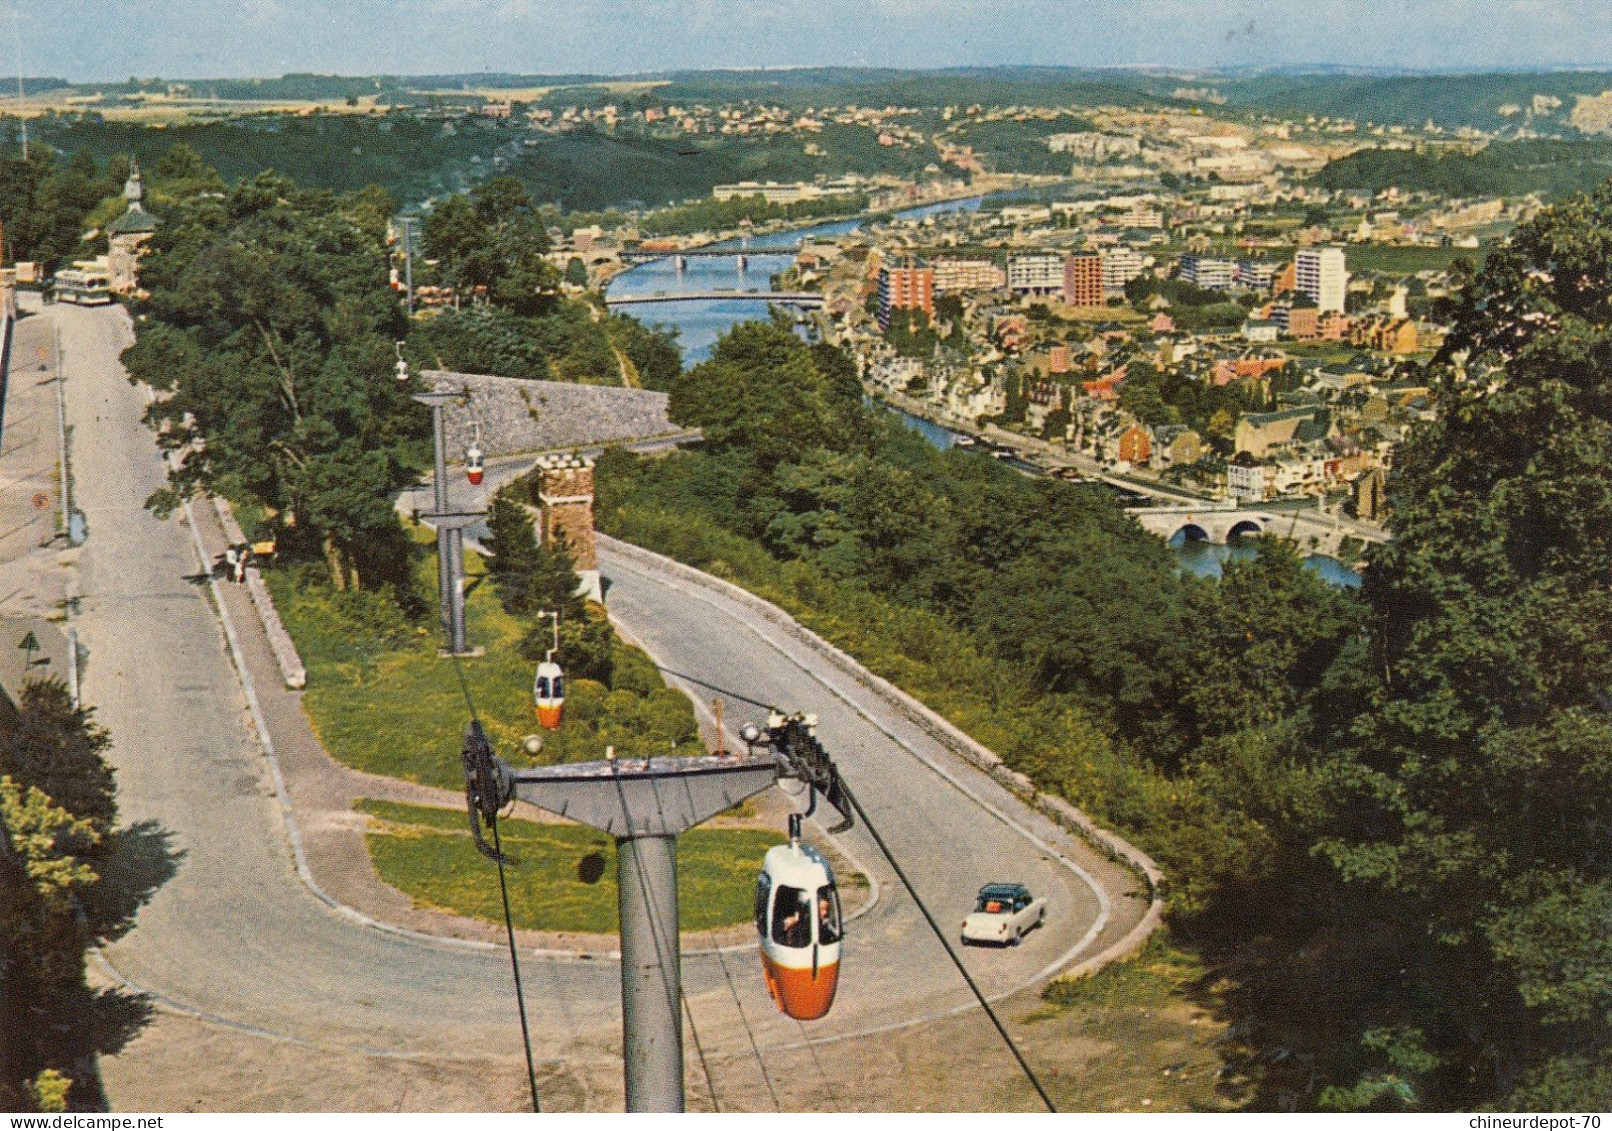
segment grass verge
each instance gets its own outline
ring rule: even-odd
[[[692,706],[684,695],[668,688],[643,652],[617,643],[615,691],[589,680],[572,680],[563,726],[556,732],[540,732],[531,708],[533,665],[519,656],[518,646],[529,625],[507,613],[497,599],[480,556],[467,551],[467,634],[484,655],[458,661],[440,656],[440,634],[406,620],[390,592],[335,592],[315,564],[265,572],[281,618],[296,643],[309,676],[303,705],[322,744],[339,762],[363,771],[456,790],[464,785],[459,754],[471,700],[497,752],[516,766],[598,759],[611,744],[624,756],[701,753]],[[435,600],[435,553],[424,553],[415,564],[416,585]],[[542,733],[543,750],[531,757],[520,746],[525,735]],[[432,535],[417,527],[414,538],[425,543]]]
[[[507,820],[500,823],[501,842],[515,861],[508,866],[512,916],[517,927],[532,930],[609,933],[618,929],[615,843],[607,834],[581,826]],[[381,879],[409,896],[416,905],[502,923],[502,908],[492,864],[475,851],[463,812],[365,799],[354,807],[371,818],[365,840]],[[701,827],[681,835],[678,844],[679,913],[683,931],[707,930],[746,922],[750,918],[755,876],[767,849],[784,838],[770,830]]]

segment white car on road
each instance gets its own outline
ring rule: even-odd
[[[962,922],[962,943],[987,943],[1001,945],[1017,945],[1023,935],[1044,922],[1047,899],[1033,897],[1028,889],[1021,884],[993,883],[980,889],[975,910]]]

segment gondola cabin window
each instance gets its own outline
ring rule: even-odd
[[[805,947],[811,945],[811,901],[808,891],[782,884],[777,890],[773,905],[772,940],[779,945],[795,948]]]

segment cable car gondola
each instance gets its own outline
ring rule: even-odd
[[[467,478],[471,485],[480,485],[483,481],[485,469],[483,452],[479,445],[480,434],[479,423],[474,423],[475,437],[465,453],[465,462]]]
[[[538,721],[542,727],[552,730],[560,728],[563,713],[565,676],[562,668],[554,659],[559,647],[558,634],[558,612],[548,612],[554,623],[554,647],[549,650],[544,661],[537,666],[533,688],[534,710]]]
[[[790,843],[773,847],[766,854],[756,890],[755,919],[767,989],[782,1012],[797,1020],[816,1020],[826,1015],[832,1006],[837,985],[843,929],[839,899],[832,869],[819,851],[800,842],[800,814],[790,814]]]

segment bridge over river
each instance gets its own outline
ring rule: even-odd
[[[1323,512],[1284,512],[1206,503],[1199,505],[1181,505],[1127,508],[1127,512],[1145,529],[1167,541],[1179,535],[1220,545],[1242,536],[1267,536],[1284,538],[1316,552],[1337,558],[1343,541],[1350,538],[1369,543],[1384,543],[1390,540],[1390,535],[1373,527]]]
[[[823,304],[823,294],[816,292],[791,291],[703,290],[703,291],[657,292],[611,295],[606,300],[609,307],[662,303],[722,301],[744,301],[772,303],[807,308],[820,308]]]

